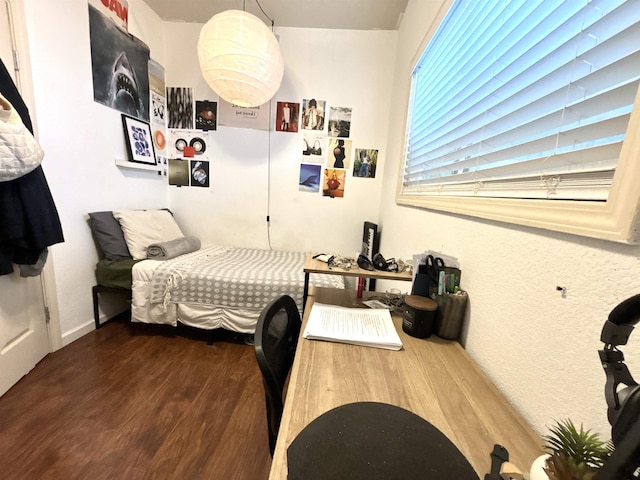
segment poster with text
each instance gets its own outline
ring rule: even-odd
[[[151,119],[150,123],[152,132],[152,136],[156,153],[156,158],[165,160],[164,159],[168,158],[167,151],[166,131],[167,133],[166,116],[165,114],[166,110],[165,97],[159,95],[155,92],[151,90]]]
[[[167,151],[167,143],[166,139],[167,131],[166,99],[165,94],[165,74],[164,67],[154,60],[150,58],[148,67],[149,73],[150,105],[150,122],[153,140],[157,158],[159,162],[165,164],[168,158]]]
[[[165,72],[164,67],[154,59],[150,59],[148,64],[149,80],[149,87],[150,91],[155,93],[163,97],[166,95]]]
[[[246,128],[260,130],[269,130],[269,102],[256,107],[241,107],[230,103],[220,98],[218,102],[218,125],[231,127]]]
[[[128,0],[89,0],[89,5],[91,5],[103,15],[119,27],[125,31],[128,31]]]

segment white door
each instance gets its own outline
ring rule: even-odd
[[[13,274],[0,276],[0,396],[4,393],[35,366],[49,351],[49,341],[41,277],[20,277],[17,266]],[[0,57],[10,73],[14,75],[13,46],[12,36],[13,28],[10,20],[11,8],[18,8],[8,0],[0,0]],[[23,16],[11,15],[14,20]],[[19,85],[15,75],[14,82]]]

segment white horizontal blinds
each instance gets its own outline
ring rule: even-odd
[[[640,81],[640,0],[582,0],[560,1],[536,0],[458,0],[453,5],[423,54],[413,74],[411,109],[402,194],[461,195],[536,198],[606,200]]]

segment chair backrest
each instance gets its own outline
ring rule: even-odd
[[[273,453],[283,410],[283,391],[289,371],[293,362],[301,325],[300,315],[295,301],[289,295],[282,295],[273,300],[264,308],[257,322],[254,341],[256,358],[262,374],[265,391],[270,452]]]

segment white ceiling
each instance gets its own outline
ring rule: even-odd
[[[270,27],[271,23],[260,10],[258,3],[269,17],[274,20],[275,26],[309,28],[349,29],[360,30],[396,30],[408,0],[178,0],[144,0],[144,2],[164,20],[203,23],[207,22],[213,15],[229,9],[245,10],[263,20]]]

